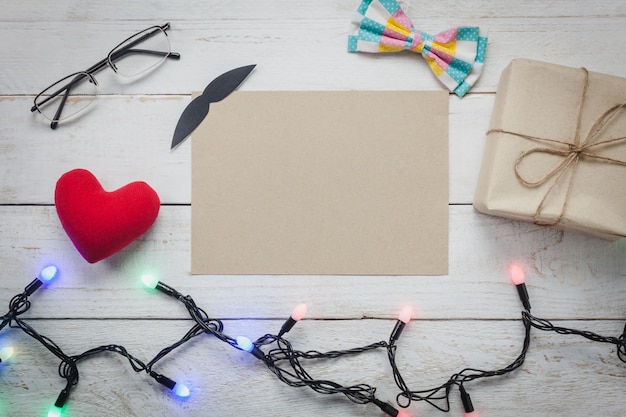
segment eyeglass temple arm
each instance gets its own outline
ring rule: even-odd
[[[72,88],[72,86],[86,77],[86,75],[78,75],[74,79],[58,89],[58,90],[51,94],[38,104],[39,105],[43,105],[56,97],[61,93]],[[104,59],[85,70],[84,73],[91,74],[96,72],[107,66],[108,60]],[[31,108],[31,112],[37,111],[37,105],[34,105]],[[63,102],[66,100],[64,98]]]
[[[111,56],[111,61],[116,61],[124,56],[136,53],[140,53],[159,56],[167,58],[175,59],[176,60],[180,59],[180,54],[175,52],[166,52],[153,50],[143,49],[127,49],[121,50],[116,52],[115,54]]]
[[[113,59],[118,59],[125,55],[133,53],[143,53],[157,55],[177,60],[180,59],[180,54],[175,52],[168,52],[139,49],[133,49],[131,50],[121,50],[122,54],[116,54]],[[67,84],[63,86],[39,103],[39,105],[43,105],[63,92],[69,90],[77,82],[83,79],[86,75],[83,75],[76,78]],[[108,60],[104,59],[86,70],[85,72],[90,74],[98,71],[107,66]],[[37,106],[31,106],[31,112],[37,111]]]
[[[58,121],[60,117],[67,99],[69,97],[69,93],[71,89],[71,86],[68,86],[68,88],[66,88],[62,98],[60,102],[54,117],[53,118],[50,125],[51,129],[55,129],[58,125]]]
[[[157,30],[153,30],[140,37],[117,51],[113,54],[111,54],[97,63],[85,70],[85,72],[91,74],[100,70],[108,65],[109,59],[112,61],[120,57],[132,52],[131,48],[136,45],[153,36],[159,32]],[[168,57],[172,57],[174,59],[180,59],[180,54],[173,52],[168,53],[160,51],[154,51],[152,52],[162,56],[168,55]],[[169,22],[159,27],[163,30],[169,29]]]
[[[73,86],[77,83],[82,81],[87,75],[79,74],[69,83],[64,87],[54,94],[55,97],[62,91],[64,90],[63,97],[62,97],[54,117],[53,118],[50,125],[51,129],[56,129],[65,104],[69,96],[71,90]]]
[[[61,114],[72,87],[77,83],[83,80],[87,75],[85,74],[79,74],[65,85],[53,93],[45,99],[38,104],[43,105],[63,92],[63,96],[60,101],[59,106],[51,123],[51,128],[54,129],[58,126],[58,120]],[[35,105],[31,108],[31,112],[37,111],[37,106]]]
[[[147,50],[135,50],[131,49],[136,45],[152,37],[159,32],[156,28],[155,29],[143,35],[121,48],[113,54],[110,54],[108,58],[112,61],[118,58],[134,51],[149,51]],[[153,51],[158,55],[170,57],[174,59],[180,59],[180,54],[173,52],[167,52],[169,53]],[[170,24],[169,22],[157,27],[163,30],[166,36],[165,30],[169,29]],[[128,39],[121,43],[123,44],[129,40]]]

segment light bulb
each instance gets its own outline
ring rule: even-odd
[[[60,393],[55,402],[53,407],[48,411],[48,417],[61,417],[64,412],[65,406],[70,394],[70,388],[66,387]]]
[[[529,300],[529,297],[526,285],[525,284],[525,274],[523,269],[517,264],[511,264],[509,267],[509,274],[512,281],[516,286],[518,293],[520,299],[524,307],[528,311],[530,311],[531,307]]]
[[[474,409],[470,396],[465,389],[464,385],[459,385],[459,389],[464,410],[463,417],[480,417],[478,413]]]
[[[61,417],[63,413],[63,409],[55,406],[53,406],[48,412],[47,417]]]
[[[53,265],[50,265],[41,270],[40,275],[39,273],[38,279],[42,281],[43,283],[47,283],[53,280],[57,277],[59,272],[57,267]]]
[[[413,311],[411,307],[410,306],[407,306],[403,307],[399,314],[398,320],[399,320],[406,324],[411,320]]]
[[[525,283],[525,274],[522,268],[517,264],[511,264],[509,267],[509,274],[512,281],[515,285],[519,285]]]
[[[188,397],[190,394],[190,390],[186,385],[178,383],[167,377],[161,374],[159,374],[153,371],[149,371],[149,375],[155,379],[155,380],[169,389],[176,395],[179,397],[184,398]]]
[[[236,344],[238,348],[242,350],[250,353],[257,358],[265,362],[266,358],[263,352],[248,338],[244,336],[238,336],[236,339]]]
[[[386,403],[375,398],[371,401],[376,405],[386,414],[392,417],[409,417],[411,416],[407,413],[401,410],[399,410],[387,403]]]
[[[401,309],[399,315],[398,320],[395,325],[394,329],[392,331],[390,338],[390,344],[395,343],[399,338],[407,323],[411,320],[412,313],[412,309],[410,306],[406,306]]]
[[[145,286],[149,288],[154,289],[157,287],[158,283],[159,282],[157,278],[150,274],[146,274],[141,277],[142,282]]]
[[[281,336],[291,330],[295,324],[305,316],[307,311],[307,305],[302,303],[296,306],[292,312],[291,316],[285,321],[280,330],[278,336]]]
[[[14,352],[14,348],[12,347],[6,347],[0,350],[0,363],[6,361],[10,358],[11,358]]]
[[[250,339],[244,336],[238,336],[236,339],[237,346],[242,350],[246,351],[247,352],[252,352],[254,345]]]
[[[157,290],[171,296],[176,297],[179,295],[174,289],[159,281],[156,277],[151,274],[145,274],[141,276],[142,283],[148,288]]]
[[[40,271],[39,275],[25,288],[24,292],[25,296],[30,296],[39,288],[45,283],[51,282],[53,280],[58,276],[59,272],[56,266],[51,265],[46,267]]]
[[[306,314],[307,310],[307,305],[303,303],[302,303],[298,305],[297,305],[292,312],[291,317],[293,320],[298,321],[302,319]]]
[[[173,388],[172,391],[179,397],[184,398],[189,397],[190,393],[190,392],[189,388],[185,385],[184,384],[176,383]]]

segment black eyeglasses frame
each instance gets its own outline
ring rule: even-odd
[[[85,70],[71,74],[51,84],[35,97],[31,112],[37,111],[41,113],[39,107],[63,93],[59,106],[50,124],[51,129],[56,129],[65,104],[74,85],[88,77],[90,82],[97,86],[97,82],[93,74],[109,66],[114,72],[118,73],[118,69],[115,65],[116,61],[129,54],[140,53],[160,56],[171,59],[180,59],[180,54],[176,52],[171,52],[157,51],[145,49],[133,49],[133,47],[161,32],[167,36],[166,30],[170,28],[169,22],[162,25],[152,26],[137,33],[127,38],[112,49],[105,58]],[[71,80],[67,83],[38,103],[38,100],[43,93],[59,82],[71,78]],[[122,45],[134,37],[144,32],[147,32],[119,50],[118,48]]]

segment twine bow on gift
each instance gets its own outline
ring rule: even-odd
[[[433,36],[425,32],[417,31],[396,0],[363,0],[351,24],[348,45],[348,52],[358,52],[381,53],[408,50],[420,53],[427,61],[432,71],[449,90],[461,97],[473,86],[482,72],[487,44],[487,37],[476,27],[464,26],[454,27]]]
[[[571,192],[574,176],[579,163],[583,159],[593,160],[598,162],[614,164],[626,167],[626,161],[611,158],[597,153],[599,148],[622,142],[626,143],[626,136],[597,140],[600,133],[622,110],[626,109],[626,102],[612,106],[596,119],[586,136],[582,139],[580,131],[582,114],[587,91],[589,75],[587,69],[583,68],[584,76],[584,84],[577,112],[576,128],[573,143],[558,140],[533,136],[501,129],[491,129],[486,133],[505,133],[549,145],[532,148],[522,153],[514,162],[514,170],[516,178],[525,186],[531,188],[540,186],[554,177],[554,181],[543,196],[533,216],[535,224],[554,226],[562,221]],[[525,159],[537,153],[559,156],[564,158],[558,165],[542,177],[537,180],[532,181],[525,178],[520,171],[520,166]],[[564,181],[568,172],[570,173],[563,203],[559,214],[554,222],[540,221],[540,216],[548,197],[556,187]]]

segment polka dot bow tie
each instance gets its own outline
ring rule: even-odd
[[[395,0],[363,0],[351,24],[348,45],[348,52],[360,52],[379,53],[409,50],[419,53],[425,58],[433,72],[448,89],[462,98],[479,77],[482,71],[487,43],[487,37],[477,27],[461,26],[449,29],[434,36],[415,29],[412,23]]]

